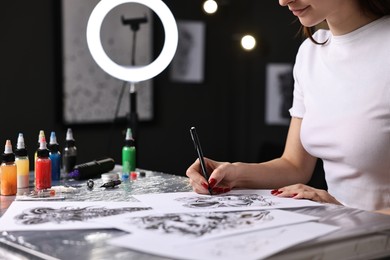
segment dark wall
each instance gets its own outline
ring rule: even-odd
[[[205,156],[225,161],[259,161],[264,153],[261,149],[265,143],[284,144],[288,127],[264,125],[265,103],[265,70],[268,63],[281,62],[293,63],[301,39],[296,36],[299,26],[287,9],[279,6],[277,1],[233,1],[221,7],[220,12],[213,16],[206,16],[201,9],[201,1],[165,0],[176,18],[182,20],[200,20],[206,22],[206,52],[205,81],[201,84],[188,84],[174,83],[169,80],[168,69],[154,79],[154,121],[140,123],[138,145],[139,167],[182,175],[196,156],[189,133],[190,126],[196,126],[202,142]],[[15,145],[18,132],[23,132],[32,157],[36,148],[39,130],[45,130],[47,137],[53,129],[57,134],[60,144],[64,143],[67,126],[62,123],[61,34],[59,0],[41,0],[39,1],[26,1],[21,4],[14,1],[7,1],[2,4],[2,16],[0,16],[1,40],[0,105],[2,117],[0,128],[0,144],[9,138]],[[119,163],[125,125],[76,125],[70,126],[73,130],[79,152],[79,162],[83,162],[107,155],[112,157]],[[248,29],[259,37],[259,48],[253,53],[246,53],[239,49],[237,36]],[[156,51],[162,38],[161,32],[155,30]]]

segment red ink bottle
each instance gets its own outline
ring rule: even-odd
[[[49,150],[47,149],[47,145],[46,140],[44,136],[41,136],[40,141],[40,146],[38,150],[37,151],[37,158],[35,164],[35,181],[36,189],[39,190],[51,188],[51,161],[49,157]]]

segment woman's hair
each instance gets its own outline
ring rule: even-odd
[[[381,17],[386,15],[390,15],[390,0],[357,0],[363,12],[366,13],[375,15]],[[318,45],[322,45],[326,43],[326,41],[322,43],[317,42],[313,37],[313,32],[314,34],[315,28],[313,27],[308,27],[302,26],[301,30],[302,30],[304,36],[308,38],[313,42]]]

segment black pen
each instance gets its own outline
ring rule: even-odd
[[[208,185],[208,190],[210,194],[211,195],[212,195],[212,191],[209,185],[208,180],[208,176],[206,166],[204,160],[203,154],[200,143],[195,127],[191,127],[190,131],[193,142],[200,162],[201,168],[202,173]]]

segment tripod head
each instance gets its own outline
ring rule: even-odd
[[[140,24],[149,22],[148,21],[146,14],[144,17],[138,18],[133,18],[125,19],[123,15],[121,16],[122,24],[125,25],[129,25],[132,31],[138,31],[140,27]]]

